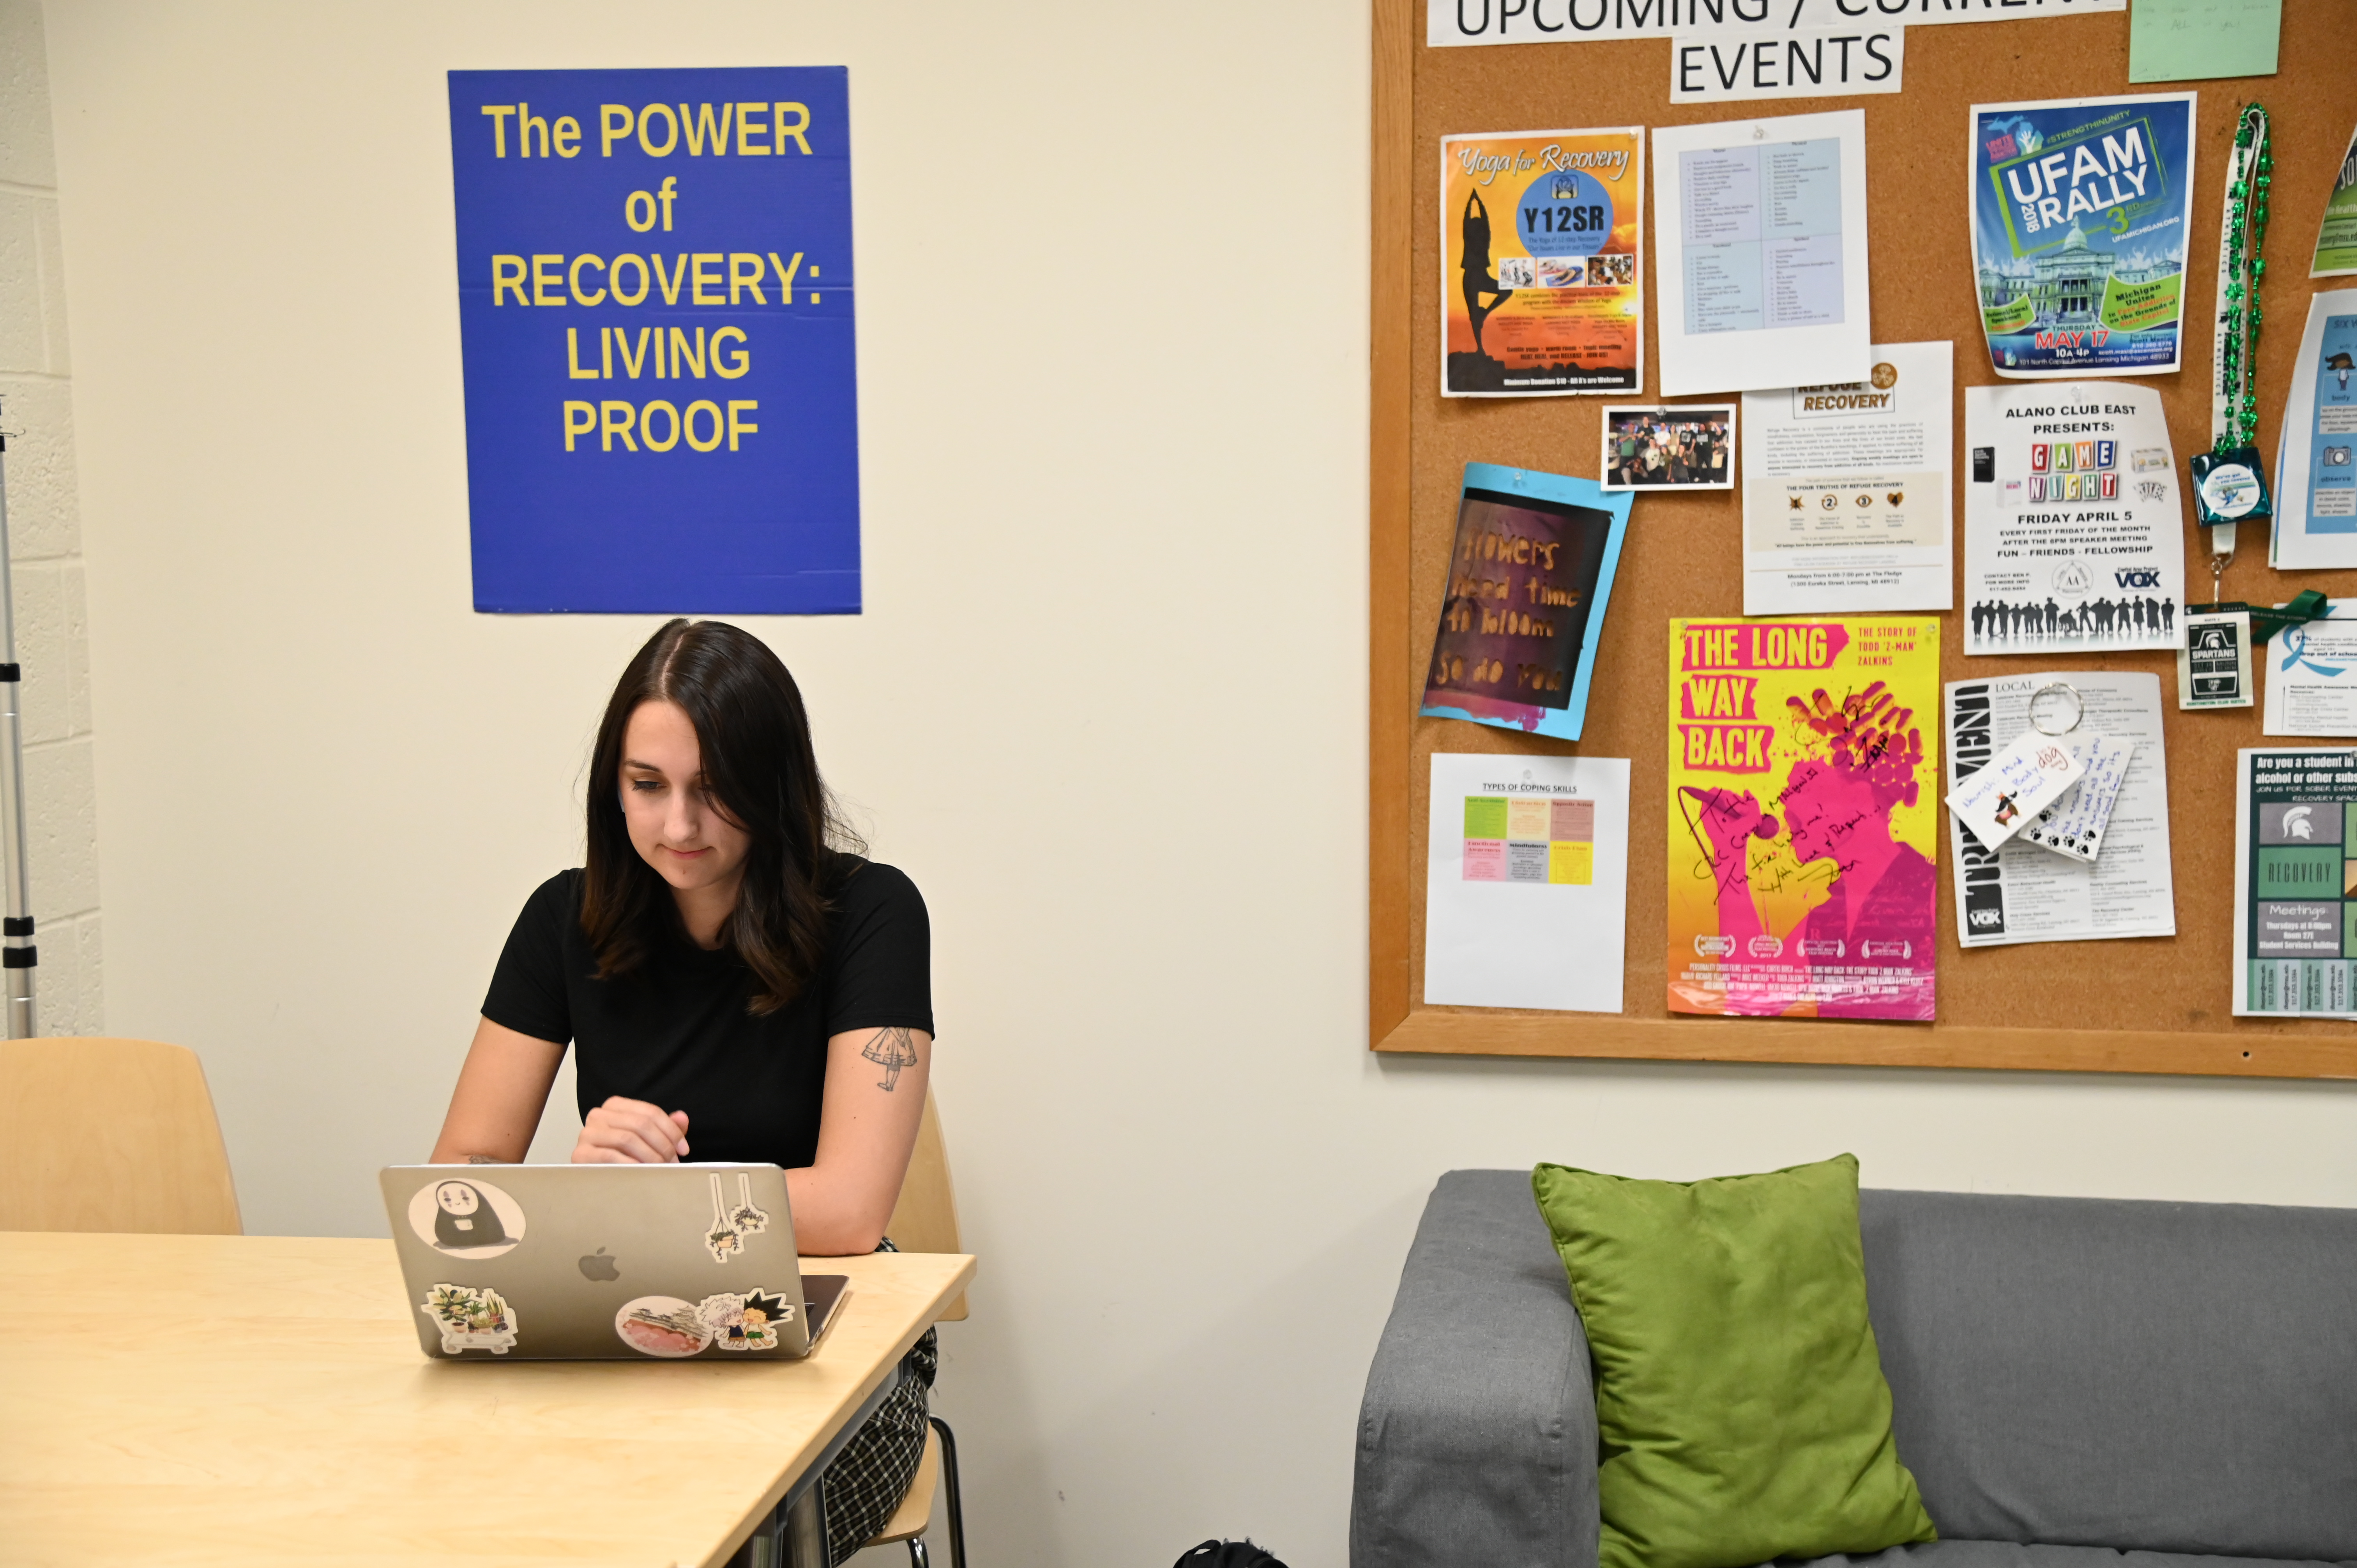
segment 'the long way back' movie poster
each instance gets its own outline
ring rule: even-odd
[[[1443,396],[1517,396],[1637,392],[1642,386],[1642,127],[1470,134],[1443,138],[1440,191]]]
[[[1939,621],[1932,617],[1858,617],[1772,621],[1672,620],[1668,767],[1668,1009],[1675,1014],[1932,1021],[1935,1008]]]

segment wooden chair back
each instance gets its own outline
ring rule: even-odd
[[[0,1230],[242,1234],[242,1225],[227,1156],[200,1064],[192,1050],[173,1045],[129,1038],[54,1037],[0,1041]]]
[[[899,1250],[913,1252],[963,1252],[951,1171],[936,1102],[929,1088],[917,1138],[901,1191],[886,1231]],[[941,1316],[945,1320],[964,1320],[968,1315],[965,1296],[963,1291]]]

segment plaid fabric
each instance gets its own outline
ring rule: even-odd
[[[920,1465],[929,1432],[930,1393],[938,1368],[937,1332],[929,1328],[899,1364],[898,1386],[825,1470],[823,1482],[830,1566],[843,1563],[881,1530],[905,1496]],[[879,1243],[878,1251],[898,1251],[888,1237]]]

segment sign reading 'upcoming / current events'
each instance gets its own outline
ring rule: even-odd
[[[861,608],[847,73],[842,67],[449,72],[475,607],[489,612],[856,613]]]

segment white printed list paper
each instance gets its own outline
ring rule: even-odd
[[[1653,131],[1661,392],[1665,396],[1865,380],[1870,369],[1864,113],[1850,111],[1659,128]]]

